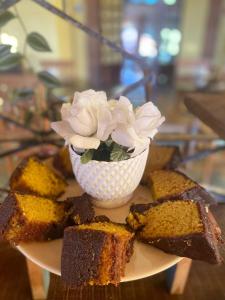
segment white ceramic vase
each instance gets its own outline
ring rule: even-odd
[[[83,165],[80,160],[80,155],[75,152],[71,146],[69,148],[71,161],[74,174],[78,182],[85,192],[92,196],[94,199],[94,204],[99,207],[110,208],[120,207],[130,200],[133,192],[140,182],[144,171],[149,151],[149,147],[137,156],[126,160],[115,162],[109,162],[93,160]]]

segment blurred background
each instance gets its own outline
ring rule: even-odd
[[[200,151],[209,151],[220,146],[225,146],[225,142],[210,129],[188,111],[184,104],[184,99],[190,94],[202,93],[206,95],[218,95],[225,96],[225,0],[47,0],[49,4],[98,32],[144,62],[146,74],[137,62],[124,56],[107,46],[102,44],[69,22],[30,0],[6,0],[0,2],[0,192],[1,201],[7,193],[9,175],[22,158],[34,153],[43,158],[56,153],[64,143],[51,130],[49,122],[60,119],[60,108],[63,103],[72,100],[74,92],[92,88],[98,90],[106,90],[108,97],[117,98],[121,94],[126,94],[136,106],[150,100],[157,105],[166,119],[155,140],[158,144],[175,145],[179,146],[187,163],[182,166],[193,179],[197,180],[210,190],[219,193],[221,202],[225,200],[225,151],[219,151],[209,156],[195,156]],[[32,299],[24,257],[6,244],[1,244],[1,265],[2,299],[9,299],[8,293],[14,293],[11,299]],[[198,299],[198,292],[208,299],[224,299],[224,266],[214,269],[197,262],[191,274],[187,292],[182,299],[192,299],[193,291]],[[144,74],[150,77],[146,85],[138,85],[136,89],[128,90],[128,86],[142,79]],[[18,2],[5,12],[1,7],[10,2]],[[164,290],[160,289],[166,299],[171,299]],[[210,293],[204,294],[205,286]],[[187,159],[194,155],[195,160]],[[159,285],[155,284],[157,293]],[[199,288],[198,281],[203,288]],[[153,281],[160,277],[155,276]]]
[[[0,16],[0,118],[0,163],[2,169],[0,181],[2,187],[7,184],[8,178],[19,159],[35,151],[44,156],[55,152],[61,144],[57,141],[50,131],[50,120],[58,120],[61,103],[72,100],[74,91],[79,91],[90,88],[106,90],[109,96],[119,95],[124,88],[142,78],[144,73],[135,61],[122,57],[121,54],[100,43],[69,23],[29,0],[23,0]],[[209,128],[195,118],[186,110],[183,101],[187,94],[201,91],[205,93],[224,93],[225,87],[225,0],[91,0],[51,0],[49,2],[84,24],[97,31],[129,52],[145,60],[145,66],[151,72],[150,85],[150,96],[147,100],[144,87],[140,86],[126,94],[136,106],[150,99],[157,104],[167,120],[158,138],[159,142],[179,145],[186,154],[190,155],[196,151],[224,144]],[[197,162],[187,164],[187,170],[196,179],[223,189],[224,152],[220,152]],[[198,140],[187,137],[186,133],[200,135]]]

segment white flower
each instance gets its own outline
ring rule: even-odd
[[[158,127],[164,122],[165,118],[160,116],[161,114],[157,107],[151,102],[149,102],[138,108],[134,112],[132,105],[128,99],[124,97],[120,97],[118,103],[113,110],[113,114],[117,120],[117,125],[115,129],[111,135],[113,140],[117,143],[133,151],[131,155],[132,157],[137,155],[147,148],[150,142],[150,138],[153,138],[158,131]]]
[[[101,141],[106,141],[109,137],[116,126],[116,123],[114,119],[113,118],[112,112],[110,110],[109,106],[102,106],[99,108],[98,115],[98,129],[96,135]]]
[[[118,103],[118,100],[112,99],[111,98],[108,102],[109,107],[111,111],[113,111],[115,107]]]
[[[135,119],[134,126],[135,130],[139,136],[146,136],[150,138],[153,138],[158,131],[158,127],[165,121],[165,117],[162,117],[160,112],[156,106],[151,102],[148,102],[143,105],[142,106],[137,108],[135,112]]]
[[[121,96],[117,102],[117,104],[114,104],[114,108],[112,112],[113,113],[113,117],[115,120],[115,121],[119,126],[123,124],[132,124],[135,120],[135,116],[133,108],[133,106],[129,100],[129,99],[123,96]]]
[[[113,120],[111,112],[108,105],[107,98],[105,92],[97,92],[93,90],[88,90],[80,93],[78,92],[75,93],[73,103],[63,104],[61,110],[62,121],[52,123],[51,126],[54,130],[66,140],[66,143],[72,144],[75,148],[84,149],[98,149],[101,140],[106,141],[114,128]]]
[[[151,102],[149,102],[134,110],[132,103],[126,97],[122,97],[118,100],[107,100],[105,92],[97,92],[93,90],[88,90],[80,93],[76,91],[72,104],[68,103],[62,105],[61,112],[62,120],[58,122],[53,122],[51,125],[54,130],[65,139],[67,144],[72,144],[77,150],[81,151],[85,149],[96,149],[100,146],[100,141],[107,141],[109,137],[118,144],[125,147],[130,151],[132,150],[131,156],[136,156],[148,147],[150,141],[158,131],[158,127],[164,122],[165,118],[161,116],[161,114],[157,107]]]
[[[130,126],[123,125],[123,126],[118,127],[113,131],[112,136],[111,134],[113,140],[118,144],[128,148],[128,150],[134,150],[131,155],[131,157],[133,157],[139,154],[145,149],[148,147],[150,141],[149,138],[145,137],[138,136],[136,132],[135,131],[134,127]]]

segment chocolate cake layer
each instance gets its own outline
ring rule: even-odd
[[[4,237],[10,222],[10,219],[15,215],[18,210],[14,196],[11,194],[9,195],[8,195],[0,207],[0,234],[3,239]]]
[[[174,148],[174,151],[169,162],[165,165],[164,169],[176,169],[178,167],[182,160],[182,157],[179,147],[175,146],[171,146]]]
[[[96,222],[110,222],[110,220],[107,216],[103,215],[99,215],[95,216],[93,221]]]
[[[103,232],[88,230],[83,231],[76,230],[72,227],[67,227],[64,233],[63,247],[62,254],[61,269],[61,273],[62,279],[68,287],[74,287],[88,284],[90,280],[97,279],[99,275],[99,269],[101,262],[101,253],[107,238],[107,235]]]
[[[95,214],[91,198],[87,193],[86,195],[86,193],[81,196],[77,197],[73,197],[67,198],[66,202],[70,205],[70,210],[69,215],[70,219],[75,223],[73,224],[79,225],[85,223],[92,222]]]
[[[60,172],[65,178],[74,178],[74,176],[70,159],[68,147],[63,147],[54,155],[53,160],[53,164],[54,168]]]

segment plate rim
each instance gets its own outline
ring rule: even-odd
[[[159,267],[153,271],[150,268],[149,272],[144,273],[142,277],[136,276],[126,276],[126,275],[121,278],[121,282],[127,282],[142,279],[152,276],[166,270],[180,262],[185,257],[174,256],[174,258],[172,261],[165,264],[160,267]],[[49,266],[39,260],[35,258],[31,255],[26,252],[21,245],[16,246],[16,247],[26,258],[30,260],[37,265],[42,268],[48,271],[49,272],[59,276],[61,276],[61,272],[60,272],[55,268]],[[158,249],[158,250],[162,251],[159,249]]]

